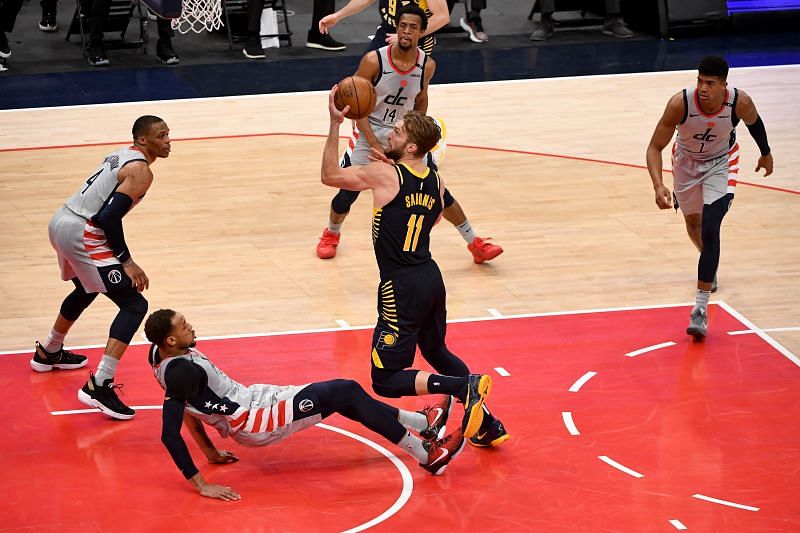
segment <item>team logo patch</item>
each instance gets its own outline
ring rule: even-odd
[[[379,339],[377,344],[377,348],[382,349],[390,349],[397,345],[398,337],[395,333],[387,331],[382,331],[380,334]]]
[[[314,409],[314,405],[312,401],[309,399],[304,399],[299,402],[299,403],[298,407],[300,411],[305,413],[310,411]]]
[[[107,276],[109,281],[113,284],[117,284],[121,282],[122,280],[122,275],[120,271],[118,270],[112,270],[110,271],[109,271]]]

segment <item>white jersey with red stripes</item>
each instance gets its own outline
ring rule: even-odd
[[[424,88],[424,72],[427,56],[421,49],[417,48],[417,62],[409,69],[404,71],[393,63],[391,55],[392,45],[382,47],[376,51],[379,61],[379,71],[377,75],[377,79],[374,83],[376,94],[376,105],[368,120],[371,126],[391,129],[397,121],[402,119],[405,112],[413,110],[418,95]]]
[[[122,148],[106,156],[101,164],[73,196],[68,199],[65,203],[66,208],[73,213],[85,219],[89,220],[98,213],[116,190],[120,183],[118,179],[118,172],[127,164],[134,161],[147,161],[145,155],[138,147],[132,146]],[[139,202],[141,198],[133,198],[134,206]]]
[[[727,154],[736,143],[735,127],[738,120],[735,115],[735,107],[738,96],[737,88],[726,89],[726,97],[720,109],[710,114],[704,112],[700,106],[696,89],[688,88],[683,91],[686,113],[683,120],[677,127],[676,149],[697,160],[711,160]]]
[[[207,376],[207,385],[201,394],[186,403],[186,410],[190,415],[215,428],[222,437],[230,437],[243,445],[258,446],[270,444],[320,421],[322,416],[314,416],[294,421],[293,400],[297,393],[308,385],[294,386],[281,386],[265,384],[257,384],[246,386],[233,380],[213,363],[201,352],[194,348],[189,348],[187,354],[168,358],[154,365],[153,372],[162,389],[167,390],[165,379],[166,370],[171,363],[178,359],[185,359],[201,367]],[[152,352],[158,349],[154,344],[151,348],[150,362],[158,360]]]

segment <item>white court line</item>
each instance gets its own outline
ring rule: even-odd
[[[661,343],[630,352],[625,354],[626,357],[634,357],[648,352],[667,347],[675,345],[677,343],[670,341]]]
[[[567,429],[571,435],[581,435],[577,428],[573,420],[571,412],[562,412],[562,418],[565,425]]]
[[[675,519],[671,519],[670,521],[669,519],[670,524],[674,526],[676,529],[681,530],[687,530],[688,528],[679,520]]]
[[[347,321],[340,319],[336,319],[335,322],[343,329],[351,329],[351,327]]]
[[[692,497],[710,502],[751,511],[759,511],[758,507],[749,506],[715,498],[707,496],[700,494],[694,494]]]
[[[721,300],[716,302],[720,306],[755,333],[757,335],[800,368],[800,359],[794,354],[762,330],[760,330],[749,320],[725,302]]]
[[[494,370],[500,375],[504,377],[509,377],[511,374],[506,370],[502,367],[495,367]]]
[[[625,473],[637,478],[641,478],[645,476],[644,475],[627,467],[615,461],[607,456],[598,456],[599,459],[613,467]]]
[[[570,393],[571,392],[578,392],[583,385],[590,379],[597,375],[597,372],[589,371],[580,378],[574,382],[572,386],[568,389]]]
[[[49,413],[54,416],[67,415],[77,414],[96,413],[100,413],[101,411],[95,408],[90,408],[86,409],[69,410],[59,411],[53,411]],[[162,405],[148,406],[129,406],[135,410],[158,410],[162,409]]]
[[[800,331],[800,327],[781,327],[779,328],[750,329],[733,331],[726,332],[730,335],[735,335],[752,334],[760,332],[773,332],[796,331]]]
[[[349,431],[322,423],[316,423],[317,427],[342,434],[366,445],[388,458],[401,474],[403,485],[400,495],[393,505],[380,515],[367,522],[347,530],[342,533],[357,533],[384,521],[399,511],[408,501],[413,491],[413,478],[407,467],[391,452],[380,445],[362,436]],[[69,411],[53,411],[50,415],[63,415],[101,412],[96,409],[82,409]],[[130,406],[135,410],[160,410],[163,406]]]
[[[493,308],[488,308],[487,310],[491,316],[498,318],[503,317],[503,314],[498,311],[497,309]]]
[[[631,306],[612,308],[601,308],[567,311],[563,311],[509,315],[504,315],[500,317],[480,317],[448,320],[447,323],[464,323],[486,321],[573,315],[584,314],[592,314],[610,312],[621,312],[635,310],[643,310],[693,306],[693,302],[672,304],[660,304],[641,306]],[[335,332],[342,331],[341,327],[314,328],[299,330],[289,330],[274,332],[246,333],[201,337],[197,337],[196,341],[215,340],[224,340],[246,338],[250,338]],[[65,347],[69,350],[104,348],[105,344],[73,346]],[[12,355],[23,354],[32,350],[25,348],[16,350],[0,351],[0,355]],[[351,326],[350,330],[374,329],[375,324],[360,326]],[[129,345],[141,345],[150,344],[149,342],[133,342]]]

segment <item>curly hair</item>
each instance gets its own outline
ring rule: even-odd
[[[145,334],[149,341],[160,347],[164,346],[164,342],[172,330],[172,320],[176,313],[173,309],[160,309],[150,314],[145,323],[144,329]]]
[[[708,56],[702,59],[698,67],[698,72],[703,75],[717,77],[726,80],[729,70],[729,66],[727,62],[724,58],[717,56]]]

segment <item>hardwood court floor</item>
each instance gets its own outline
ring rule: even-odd
[[[337,319],[358,325],[373,322],[376,273],[369,240],[370,195],[360,198],[346,223],[338,258],[325,262],[315,259],[314,247],[324,225],[333,191],[319,184],[319,162],[327,124],[326,95],[321,92],[267,96],[0,112],[0,204],[2,267],[0,271],[0,350],[24,349],[47,333],[68,285],[58,279],[56,261],[45,234],[49,217],[107,152],[126,142],[132,121],[141,114],[156,114],[168,121],[174,139],[172,156],[153,165],[156,179],[146,199],[126,218],[126,237],[135,256],[151,278],[150,307],[182,307],[208,335],[333,326]],[[433,251],[445,274],[451,318],[484,316],[490,307],[507,314],[693,301],[697,254],[685,236],[681,215],[656,210],[648,175],[642,167],[647,142],[669,96],[694,80],[695,72],[669,73],[442,86],[431,87],[431,113],[446,119],[450,146],[443,167],[444,178],[481,236],[493,236],[507,251],[491,264],[474,265],[459,234],[445,222],[434,232]],[[734,208],[724,221],[719,298],[725,299],[763,328],[798,327],[800,252],[793,244],[800,228],[800,186],[796,180],[799,104],[793,96],[800,66],[732,70],[729,82],[751,93],[767,127],[776,162],[776,173],[768,179],[753,174],[756,149],[745,128],[740,126],[741,181],[790,190],[785,192],[740,184]],[[103,343],[114,306],[100,298],[75,326],[67,344],[78,345]],[[800,333],[784,330],[773,335],[794,352],[800,351]]]

